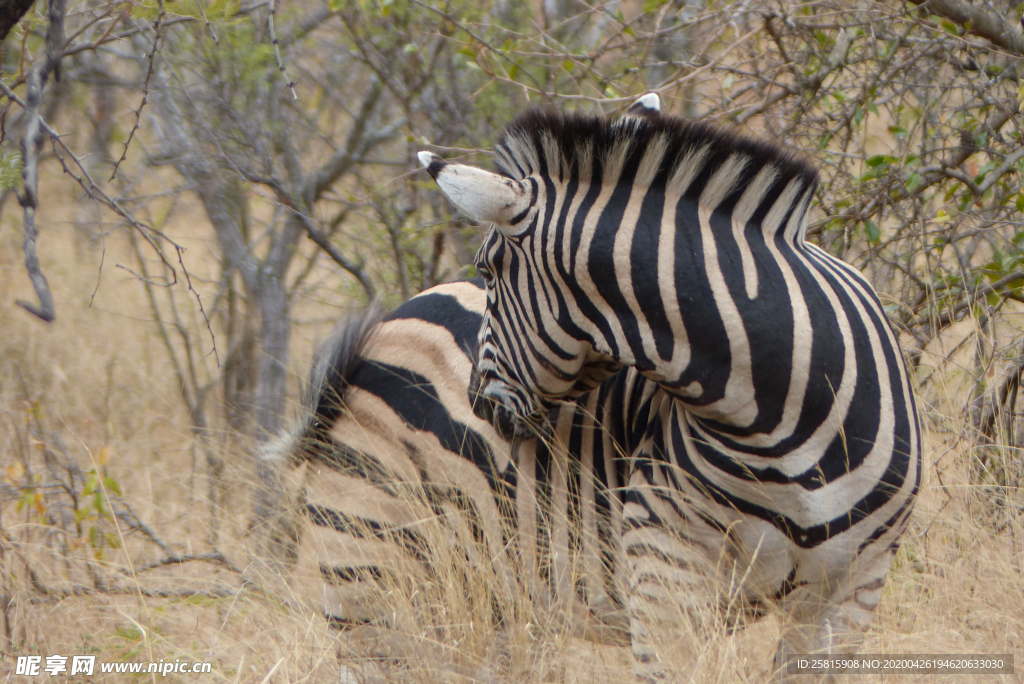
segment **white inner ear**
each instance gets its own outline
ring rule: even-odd
[[[532,203],[532,185],[470,166],[458,164],[446,164],[436,175],[435,180],[441,190],[453,203],[474,220],[481,222],[492,222],[501,226],[512,226],[513,221],[521,222]]]
[[[660,96],[656,93],[651,92],[644,95],[637,100],[634,106],[639,105],[645,109],[656,111],[660,111],[661,107]]]

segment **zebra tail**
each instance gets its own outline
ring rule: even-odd
[[[319,344],[315,353],[308,383],[301,391],[302,403],[302,417],[292,423],[288,430],[265,443],[260,449],[259,458],[270,465],[295,470],[310,459],[319,445],[324,441],[344,410],[349,381],[363,352],[384,315],[383,310],[374,302],[367,308],[346,318]]]

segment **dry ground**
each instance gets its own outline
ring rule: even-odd
[[[141,285],[127,269],[134,266],[123,233],[110,234],[102,245],[75,226],[77,193],[51,169],[44,186],[42,262],[57,301],[58,321],[41,324],[12,303],[31,292],[21,261],[20,214],[14,200],[7,201],[0,224],[0,519],[0,594],[8,608],[0,618],[0,677],[5,681],[70,681],[46,675],[26,680],[12,675],[16,655],[95,654],[100,661],[210,661],[211,675],[142,676],[143,681],[286,683],[337,681],[337,645],[317,610],[318,582],[310,548],[306,548],[289,582],[278,581],[250,560],[251,464],[246,445],[220,434],[214,442],[227,461],[228,500],[214,545],[207,500],[207,473],[163,347],[157,338]],[[947,395],[930,397],[922,409],[928,440],[924,485],[915,516],[865,653],[1014,653],[1018,675],[863,677],[864,682],[1024,682],[1024,521],[993,504],[991,493],[969,485],[970,448],[952,373]],[[539,643],[524,633],[513,636],[501,681],[586,683],[629,681],[629,650],[559,637]],[[761,682],[767,678],[779,622],[771,617],[734,635],[723,632],[691,643],[701,655],[681,665],[681,682]],[[107,518],[91,494],[70,505],[60,491],[40,489],[48,464],[59,472],[73,462],[84,475],[103,471],[147,530]],[[186,221],[191,209],[180,206],[167,231],[188,246],[187,263],[200,280],[213,272],[212,237],[202,220]],[[295,375],[303,373],[312,342],[342,307],[323,295],[302,303],[293,354]],[[462,633],[479,635],[460,644],[463,662],[486,661],[495,641],[478,626],[462,625]],[[149,569],[149,564],[183,554],[199,555],[220,552],[224,560],[177,563]],[[455,676],[423,668],[402,676],[406,680],[441,681]],[[98,674],[87,681],[137,681],[137,677]],[[53,520],[78,515],[61,530]],[[104,245],[102,280],[96,285]]]

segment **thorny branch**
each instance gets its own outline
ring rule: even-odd
[[[125,161],[131,143],[141,124],[141,116],[149,94],[149,89],[159,46],[162,25],[166,14],[164,0],[160,0],[159,7],[159,12],[153,23],[153,43],[147,56],[148,62],[147,72],[142,85],[143,96],[139,106],[134,110],[135,116],[135,122],[125,142],[121,156],[115,163],[109,180],[114,181],[121,163]]]
[[[41,146],[41,132],[45,132],[53,142],[55,156],[61,164],[64,172],[73,178],[92,200],[99,202],[113,211],[138,232],[170,271],[172,279],[169,285],[178,284],[178,267],[183,274],[188,292],[196,299],[197,305],[210,335],[213,355],[217,355],[215,336],[210,322],[203,307],[200,294],[194,287],[183,260],[184,249],[161,232],[136,218],[118,199],[109,197],[96,183],[78,155],[64,142],[63,138],[37,113],[30,117],[30,123],[38,122],[40,141]],[[0,88],[10,100],[29,113],[29,105],[23,101],[0,79]],[[169,244],[175,253],[177,268],[167,257],[161,244]],[[44,277],[39,273],[42,283],[46,288],[45,292],[49,299],[52,313],[53,303]],[[38,183],[38,157],[37,153],[34,176],[36,187]],[[27,304],[19,300],[18,304],[35,313]],[[66,162],[70,158],[74,165],[74,169]],[[33,206],[32,218],[34,227],[35,210]],[[32,252],[34,257],[34,239],[35,231],[33,235]],[[26,247],[26,262],[28,267],[28,251]],[[29,165],[26,160],[25,167],[27,174]],[[41,294],[40,301],[46,301]],[[29,267],[30,277],[33,270]],[[38,271],[38,259],[35,263]],[[26,218],[26,227],[29,223]]]

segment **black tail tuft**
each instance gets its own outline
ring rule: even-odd
[[[348,318],[336,327],[329,336],[319,346],[315,355],[311,372],[310,383],[304,402],[312,421],[311,427],[314,433],[323,433],[331,429],[341,413],[349,380],[360,359],[360,355],[382,315],[379,307],[372,305],[364,311]]]

